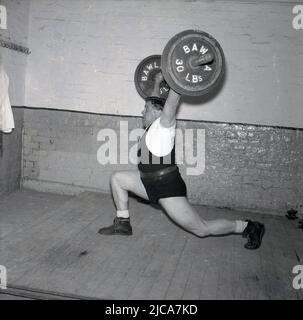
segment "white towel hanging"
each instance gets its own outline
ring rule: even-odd
[[[6,73],[2,64],[0,64],[0,131],[2,131],[5,133],[10,133],[15,127],[13,114],[10,102],[8,90],[9,88],[9,79],[7,74]]]

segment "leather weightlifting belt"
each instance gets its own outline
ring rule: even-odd
[[[167,174],[178,170],[178,168],[175,164],[174,166],[167,167],[167,168],[156,171],[150,172],[141,172],[140,170],[140,176],[143,178],[158,178],[163,176]]]

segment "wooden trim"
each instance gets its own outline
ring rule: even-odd
[[[22,286],[14,286],[10,285],[5,289],[0,289],[0,294],[26,298],[28,299],[39,300],[102,300],[97,298],[93,297],[82,296],[69,293],[63,293],[44,290],[33,288],[26,287]]]

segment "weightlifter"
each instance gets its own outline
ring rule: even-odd
[[[146,130],[139,142],[138,155],[139,159],[138,170],[115,172],[111,177],[110,184],[117,212],[113,225],[99,229],[99,233],[103,235],[132,235],[132,228],[128,208],[128,192],[132,192],[138,196],[153,203],[159,203],[174,222],[189,232],[199,237],[229,234],[233,233],[240,234],[247,239],[247,243],[243,246],[247,249],[256,249],[260,247],[265,230],[264,225],[258,222],[248,220],[244,221],[240,220],[233,221],[224,219],[212,220],[204,220],[188,202],[186,186],[175,162],[175,139],[176,115],[181,96],[171,88],[166,101],[160,97],[159,87],[164,78],[160,71],[156,76],[152,97],[147,98],[145,102],[145,108],[142,113],[143,117],[143,125]]]

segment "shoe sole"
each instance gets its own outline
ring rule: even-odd
[[[98,232],[100,235],[111,236],[115,235],[113,236],[120,236],[118,235],[125,236],[130,236],[134,234],[130,233],[131,234],[124,233],[126,234],[120,233],[116,233],[106,234]]]
[[[261,233],[260,231],[259,241],[259,245],[256,247],[250,248],[244,247],[247,249],[251,250],[255,250],[259,248],[261,246],[263,237],[265,233],[265,228],[264,224],[261,224],[262,228]]]

